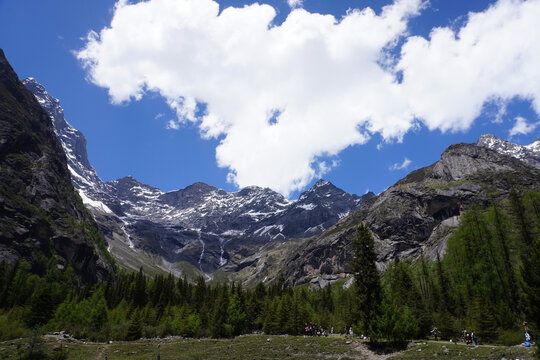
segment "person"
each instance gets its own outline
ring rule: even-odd
[[[526,320],[523,324],[525,333],[525,341],[529,343],[533,343],[533,338],[527,323]]]
[[[461,335],[461,340],[464,344],[466,341],[466,336],[467,332],[465,328],[462,328]]]
[[[472,344],[472,340],[471,333],[467,333],[466,340],[467,338],[466,344],[468,345]]]
[[[349,334],[352,338],[354,335],[353,330],[351,326],[349,329]]]
[[[431,332],[435,339],[435,341],[438,341],[438,337],[440,333],[437,327],[435,327]]]
[[[477,337],[474,331],[472,331],[471,334],[472,340],[475,346],[478,345],[477,341]]]

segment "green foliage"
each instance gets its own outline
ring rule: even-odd
[[[88,286],[80,283],[70,267],[58,271],[55,259],[35,257],[32,262],[0,263],[0,339],[11,339],[30,335],[33,328],[49,332],[63,330],[77,337],[100,341],[115,340],[134,340],[143,337],[178,335],[189,337],[230,337],[262,330],[268,334],[304,334],[306,322],[328,331],[333,327],[336,334],[352,326],[357,334],[369,335],[375,341],[401,342],[413,338],[428,337],[431,329],[438,327],[441,339],[457,339],[461,328],[475,331],[479,341],[514,343],[524,341],[520,323],[527,319],[534,334],[538,334],[538,318],[540,299],[539,260],[540,194],[528,193],[509,202],[483,210],[474,206],[461,217],[461,223],[448,242],[445,256],[429,263],[423,255],[412,265],[396,258],[381,278],[375,265],[376,257],[370,232],[364,224],[360,226],[353,244],[354,258],[352,265],[356,279],[348,290],[336,284],[320,290],[310,290],[305,286],[291,288],[286,286],[283,277],[268,285],[259,282],[254,289],[246,289],[237,284],[208,285],[201,276],[193,283],[171,276],[146,277],[142,271],[134,273],[119,273],[115,281]]]

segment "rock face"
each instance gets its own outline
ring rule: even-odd
[[[512,187],[518,190],[540,190],[540,170],[530,164],[528,159],[513,152],[511,157],[506,150],[499,152],[486,147],[469,144],[457,144],[449,147],[442,155],[439,161],[430,166],[414,171],[378,196],[363,203],[358,210],[324,232],[299,244],[280,264],[289,284],[298,284],[350,273],[349,265],[352,252],[351,244],[356,232],[357,225],[362,221],[368,225],[376,240],[375,245],[378,256],[378,265],[381,269],[397,255],[403,258],[418,256],[421,249],[433,259],[438,251],[444,253],[447,240],[459,222],[460,214],[473,203],[486,207],[494,202],[499,203],[507,197]],[[267,273],[273,273],[271,269],[267,269]]]
[[[94,220],[74,191],[62,146],[55,135],[49,115],[43,110],[34,96],[24,87],[0,50],[0,259],[11,261],[23,258],[34,264],[38,257],[52,258],[59,263],[71,265],[84,280],[92,282],[104,279],[113,275],[112,265],[106,260],[106,251]]]
[[[86,141],[83,135],[66,122],[58,100],[49,95],[43,87],[30,77],[24,83],[51,117],[58,137],[66,154],[73,182],[81,197],[96,219],[113,255],[124,265],[137,269],[140,265],[157,271],[164,270],[180,275],[212,274],[217,271],[233,276],[246,266],[246,259],[259,256],[261,251],[294,238],[304,238],[318,234],[327,229],[356,209],[366,200],[374,196],[372,192],[361,197],[344,192],[327,181],[320,180],[296,201],[290,201],[268,188],[250,187],[231,193],[200,182],[179,190],[164,193],[159,189],[142,183],[130,176],[105,183],[100,179],[88,160],[86,150]]]

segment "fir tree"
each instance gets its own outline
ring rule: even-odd
[[[355,279],[356,289],[357,317],[357,321],[360,328],[365,334],[369,333],[372,329],[376,317],[379,311],[381,300],[381,287],[379,275],[376,266],[376,255],[374,249],[373,239],[367,225],[361,224],[358,228],[356,237],[353,242],[353,257],[352,266]]]
[[[143,327],[142,320],[141,311],[137,308],[133,311],[130,323],[128,329],[127,328],[126,340],[136,340],[142,337],[142,328]]]

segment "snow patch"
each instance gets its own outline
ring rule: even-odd
[[[86,195],[80,188],[78,191],[81,198],[84,204],[88,205],[101,210],[107,213],[112,214],[114,213],[105,205],[105,204],[100,201],[96,201],[89,198]]]
[[[297,207],[305,210],[310,211],[316,208],[318,206],[310,202],[310,204],[298,204]]]

